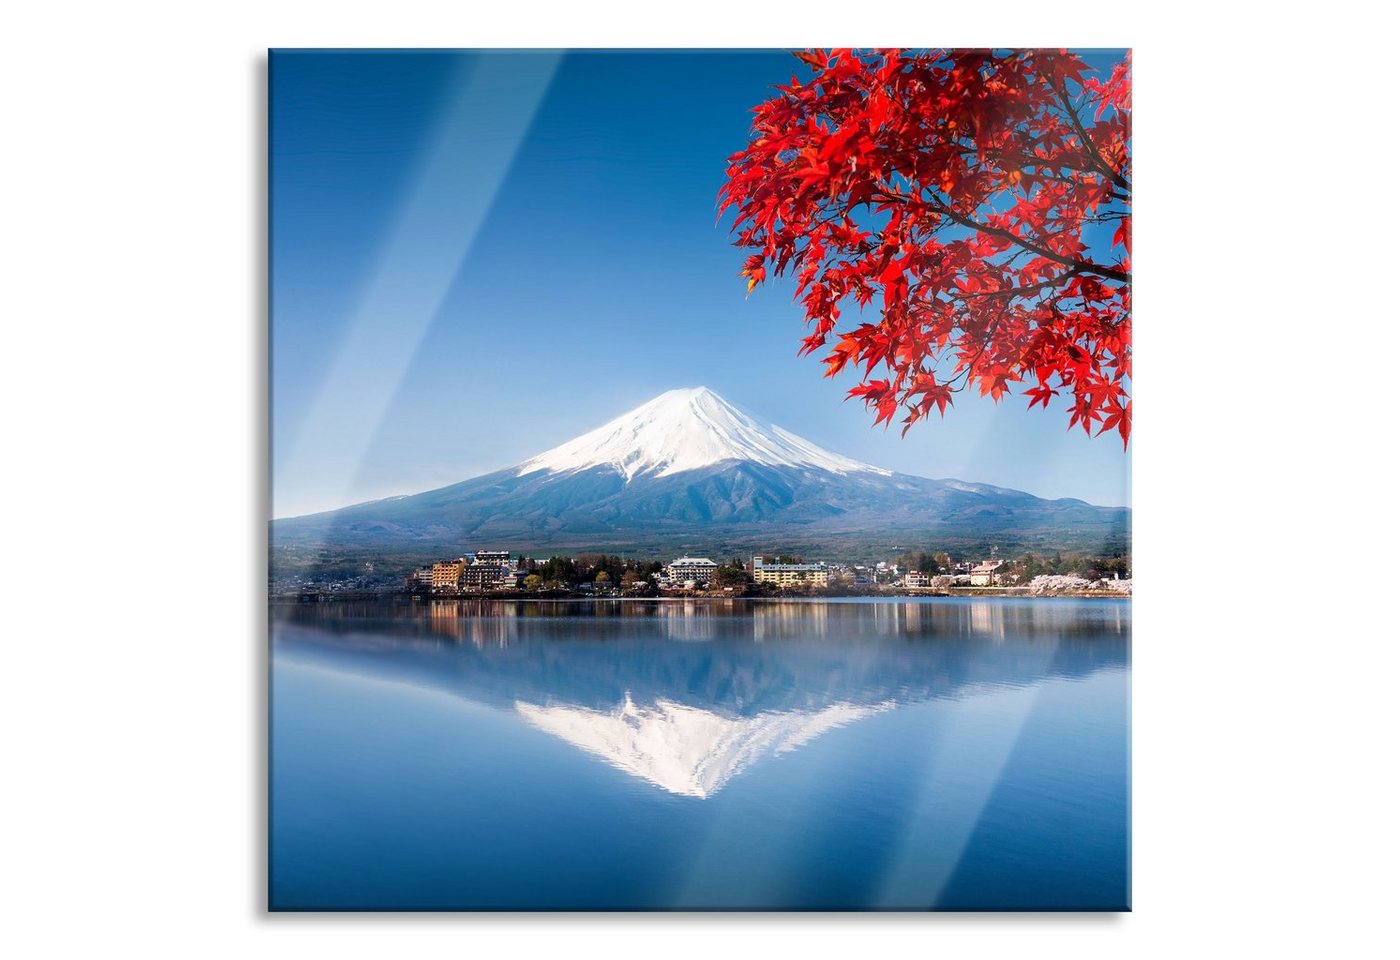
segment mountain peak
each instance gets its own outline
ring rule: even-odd
[[[598,428],[524,462],[517,470],[517,476],[544,470],[557,473],[604,467],[612,468],[629,481],[640,475],[666,476],[731,460],[754,462],[767,465],[812,468],[841,474],[863,472],[889,476],[891,472],[835,454],[747,413],[705,386],[670,390]]]

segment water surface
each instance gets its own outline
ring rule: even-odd
[[[894,909],[1126,909],[1129,902],[1128,710],[1130,603],[1116,600],[884,599],[879,601],[311,604],[273,608],[269,899],[274,909]]]

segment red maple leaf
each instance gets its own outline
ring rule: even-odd
[[[998,401],[1017,383],[1028,382],[1031,407],[1066,393],[1071,426],[1117,431],[1126,445],[1131,429],[1131,60],[1127,57],[1104,76],[1063,50],[812,51],[797,54],[812,76],[778,88],[775,97],[755,107],[749,144],[730,158],[719,211],[735,210],[736,245],[752,250],[741,273],[750,288],[792,270],[811,332],[801,343],[801,354],[815,352],[836,335],[839,345],[823,360],[831,377],[855,363],[861,382],[852,390],[887,424],[902,406],[905,430],[937,409],[943,416],[954,392],[971,386]],[[879,320],[838,330],[842,303],[850,298],[861,308],[878,302]],[[1113,234],[1106,248],[1089,240],[1107,225]]]

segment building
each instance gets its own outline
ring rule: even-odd
[[[707,558],[679,557],[667,566],[667,571],[671,586],[680,585],[688,582],[692,582],[699,586],[707,586],[711,581],[718,565],[713,561]]]
[[[876,583],[897,585],[902,582],[903,573],[898,563],[879,561],[875,566],[873,579]]]
[[[979,563],[970,569],[971,585],[976,586],[983,586],[994,585],[998,579],[996,572],[1001,565],[1001,561],[992,560]]]
[[[918,571],[912,571],[905,575],[904,585],[909,588],[927,588],[931,585],[931,581],[928,575]]]
[[[414,583],[438,593],[479,592],[517,587],[523,579],[523,572],[517,571],[508,551],[479,551],[456,559],[436,562],[432,566],[416,573],[409,579],[409,590],[414,589]]]
[[[470,564],[462,572],[460,584],[461,589],[470,592],[481,592],[515,587],[524,576],[517,576],[517,572],[508,551],[477,551],[473,556]]]
[[[468,568],[470,562],[465,557],[454,560],[434,562],[431,572],[431,587],[434,592],[454,591],[460,588],[460,583],[464,570]]]
[[[460,589],[469,592],[483,592],[499,588],[502,577],[502,568],[495,565],[473,563],[462,570]]]
[[[767,563],[760,555],[753,558],[753,575],[755,582],[775,585],[781,587],[806,586],[827,587],[829,580],[829,573],[827,565],[823,563]]]
[[[468,592],[483,592],[492,590],[511,589],[520,586],[525,575],[523,571],[517,571],[513,567],[490,564],[471,564],[463,570],[460,585],[461,589]]]

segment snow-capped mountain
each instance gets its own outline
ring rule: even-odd
[[[679,547],[731,554],[755,550],[825,550],[840,538],[953,548],[992,541],[1008,549],[1022,547],[1106,550],[1126,546],[1128,510],[1098,507],[1073,499],[1046,500],[1019,491],[950,479],[938,480],[896,473],[833,453],[737,407],[705,387],[669,391],[594,430],[509,468],[431,491],[365,503],[322,514],[273,521],[272,547],[338,547],[430,553],[489,546],[501,549],[566,549],[659,554]]]
[[[740,461],[779,467],[811,468],[839,474],[866,473],[889,477],[891,472],[825,450],[773,424],[764,424],[705,387],[671,390],[592,431],[530,459],[519,466],[517,476],[543,470],[553,473],[575,472],[600,467],[613,469],[630,481],[639,476],[665,477],[730,461]]]

